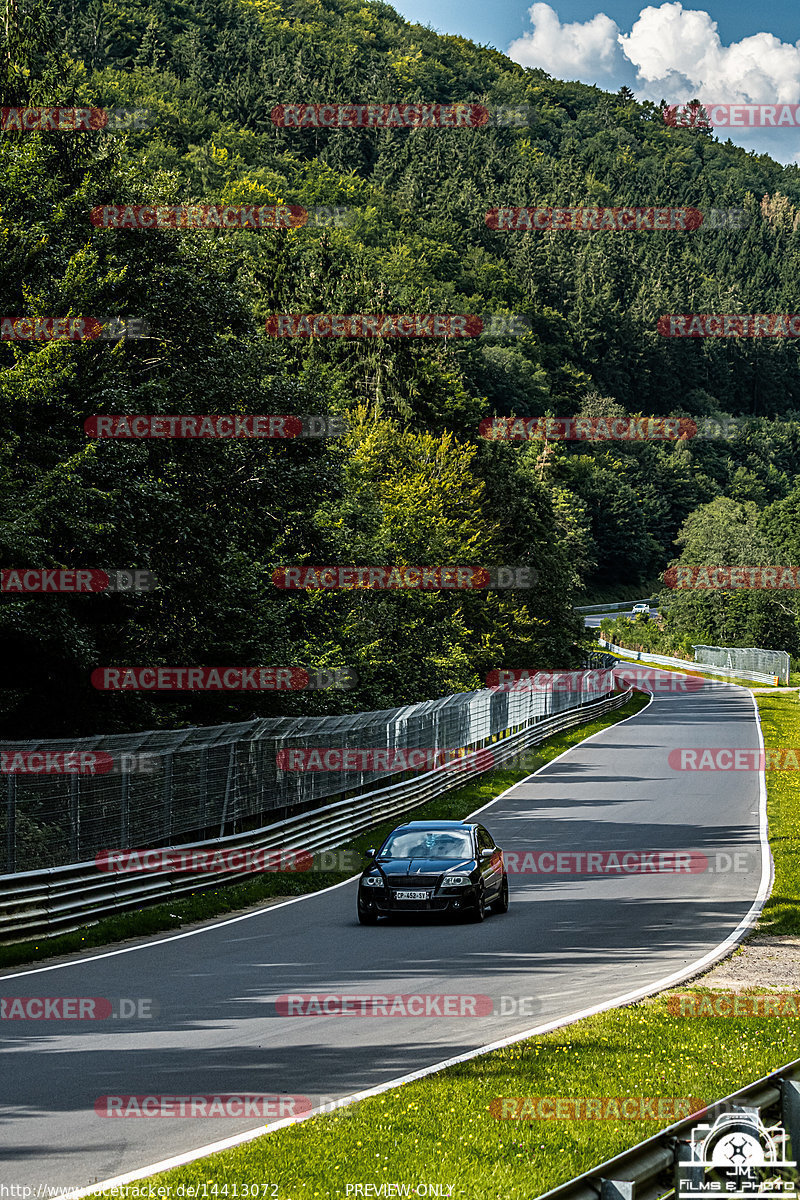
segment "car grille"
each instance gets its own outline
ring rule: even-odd
[[[420,874],[405,877],[391,876],[389,880],[391,889],[407,889],[412,890],[434,888],[438,882],[440,877],[439,875],[424,875]]]

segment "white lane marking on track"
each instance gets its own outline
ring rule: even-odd
[[[440,1062],[344,1098],[336,1105],[341,1107],[385,1092],[463,1062],[534,1036],[538,1036],[615,1007],[645,998],[693,976],[703,967],[725,956],[727,952],[754,924],[771,889],[774,876],[774,868],[767,835],[767,794],[764,770],[759,773],[760,812],[759,833],[762,863],[762,870],[758,893],[745,917],[726,939],[700,959],[649,986],[512,1036]],[[260,1127],[136,1170],[63,1195],[60,1200],[80,1200],[101,1190],[120,1186],[194,1161],[225,1149],[229,1149],[321,1113],[321,1108],[299,1118],[288,1118],[266,1127]],[[757,703],[751,693],[760,748],[765,750]],[[521,780],[489,803],[495,803],[526,780]],[[640,711],[646,711],[655,698],[652,693],[648,705]],[[598,734],[593,734],[577,745],[590,740]],[[616,724],[624,724],[630,717]],[[545,769],[549,763],[533,774]]]
[[[299,903],[332,890],[348,885],[361,876],[360,872],[348,879],[324,889],[297,897],[223,921],[205,925],[183,933],[170,935],[157,941],[150,941],[134,946],[117,949],[90,956],[76,958],[67,962],[55,964],[9,974],[0,973],[0,980],[19,978],[40,973],[73,967],[115,956],[152,948],[185,938],[196,936],[246,920],[279,910],[289,905]],[[515,784],[469,816],[466,820],[496,803],[516,787],[552,764],[547,763],[529,776]],[[600,730],[590,735],[552,760],[554,763],[574,749],[604,732]],[[640,714],[636,713],[614,724],[618,726]],[[651,699],[642,711],[646,711],[653,699],[652,693]]]

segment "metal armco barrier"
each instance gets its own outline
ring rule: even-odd
[[[120,849],[162,846],[233,836],[326,804],[399,782],[387,759],[391,753],[421,750],[464,753],[606,694],[587,676],[570,691],[482,689],[386,710],[314,717],[277,717],[206,727],[146,731],[72,739],[0,743],[0,870],[12,874],[86,861],[110,846]],[[347,769],[290,770],[291,752],[313,749],[343,751],[367,749],[380,754],[349,759]]]
[[[236,870],[190,873],[185,871],[120,874],[102,872],[93,860],[57,867],[0,876],[0,943],[5,944],[74,931],[115,913],[217,886],[221,883],[255,878],[252,872]],[[337,848],[376,824],[405,813],[489,770],[480,757],[461,766],[458,760],[414,778],[240,834],[171,847],[182,852],[197,849],[254,849],[319,851]],[[562,731],[626,704],[633,694],[630,687],[624,692],[573,708],[492,742],[483,749],[492,756],[492,767]]]
[[[604,604],[575,607],[574,611],[579,613],[588,614],[596,614],[606,612],[632,610],[633,606],[639,603],[646,603],[652,606],[657,606],[657,600],[645,598],[641,600],[635,600],[616,602]]]
[[[731,678],[742,678],[754,681],[777,685],[779,681],[778,675],[713,666],[702,663],[636,651],[607,641],[599,637],[597,643],[614,653],[649,664],[682,668],[691,673],[716,675]]]
[[[724,1112],[757,1112],[767,1125],[772,1120],[780,1120],[790,1139],[791,1157],[800,1161],[800,1059],[796,1059],[770,1074],[681,1121],[574,1179],[539,1196],[538,1200],[651,1200],[673,1194],[678,1185],[678,1167],[690,1162],[690,1132],[701,1123],[713,1124],[714,1118]],[[709,1193],[722,1197],[727,1193],[723,1190]],[[704,1175],[700,1169],[697,1183]]]

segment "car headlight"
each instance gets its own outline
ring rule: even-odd
[[[457,886],[471,886],[471,880],[468,876],[462,875],[445,875],[442,881],[442,886],[446,887]]]
[[[366,886],[371,887],[379,887],[383,886],[383,878],[379,875],[375,875],[371,876],[367,876],[362,879],[362,883]]]

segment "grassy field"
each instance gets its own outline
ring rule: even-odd
[[[772,935],[800,935],[800,771],[766,771],[767,780],[769,836],[775,867],[775,879],[771,896],[765,906],[760,924],[760,932]],[[794,693],[761,694],[757,698],[766,748],[800,748],[800,698]]]
[[[278,1200],[336,1200],[347,1195],[347,1184],[380,1187],[381,1183],[454,1185],[453,1196],[477,1200],[534,1197],[653,1134],[672,1120],[496,1119],[491,1101],[515,1097],[610,1097],[664,1098],[686,1101],[678,1116],[739,1088],[744,1080],[759,1078],[792,1057],[797,1023],[771,1018],[736,1019],[728,1017],[682,1018],[668,1014],[665,994],[655,1000],[607,1012],[543,1036],[516,1044],[342,1109],[335,1114],[313,1118],[237,1147],[148,1179],[150,1186],[191,1187],[211,1182],[241,1189],[256,1182],[277,1185]]]
[[[510,1097],[655,1097],[710,1103],[797,1056],[798,1019],[776,1017],[676,1017],[667,1011],[668,992],[653,999],[600,1014],[459,1065],[324,1116],[315,1117],[230,1150],[148,1179],[148,1186],[197,1186],[241,1187],[269,1182],[279,1200],[333,1200],[355,1194],[356,1185],[406,1184],[413,1190],[423,1185],[453,1186],[451,1196],[480,1200],[531,1197],[558,1185],[669,1125],[672,1120],[496,1119],[491,1102]],[[771,834],[776,866],[776,884],[761,921],[761,932],[800,933],[800,869],[798,865],[800,786],[785,773],[769,772],[767,777]],[[775,693],[758,697],[767,748],[800,745],[800,711],[795,694]],[[683,987],[681,991],[703,994],[707,989]],[[586,730],[565,735],[578,739]],[[555,746],[541,751],[551,756]]]

